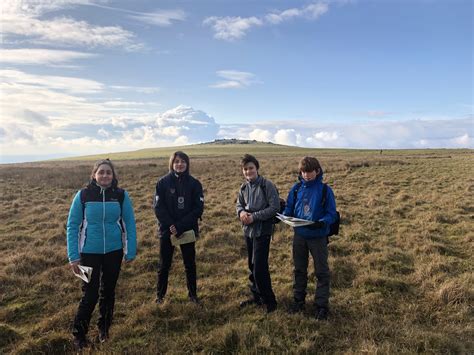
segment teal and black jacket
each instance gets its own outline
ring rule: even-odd
[[[305,181],[300,176],[300,181],[293,186],[288,195],[286,207],[283,213],[284,215],[317,222],[322,222],[325,224],[320,228],[312,228],[308,226],[293,228],[296,234],[306,239],[325,237],[329,234],[330,225],[336,221],[336,205],[333,190],[327,185],[327,193],[324,205],[320,204],[323,200],[323,172],[321,168],[321,173],[317,176],[315,180]]]
[[[80,253],[103,254],[122,249],[126,260],[133,260],[136,255],[136,227],[132,204],[127,192],[117,187],[115,183],[107,189],[103,189],[93,180],[87,187],[79,191],[75,196],[70,209],[67,224],[67,254],[70,262],[80,261]]]

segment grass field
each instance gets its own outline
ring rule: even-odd
[[[176,252],[166,302],[161,307],[154,304],[158,253],[155,216],[151,207],[156,179],[167,172],[167,157],[173,149],[148,150],[108,156],[116,161],[121,186],[129,192],[135,208],[138,237],[138,257],[134,262],[123,267],[117,290],[116,313],[110,341],[102,345],[95,343],[91,349],[99,353],[181,353],[185,352],[224,353],[238,352],[345,353],[473,353],[474,249],[474,155],[472,150],[368,151],[334,150],[305,150],[272,145],[194,146],[185,148],[191,157],[191,172],[203,183],[206,202],[197,249],[198,287],[203,307],[188,302],[181,255]],[[91,161],[55,161],[0,166],[0,252],[0,353],[64,353],[72,350],[70,328],[80,297],[80,281],[71,274],[66,257],[65,225],[70,204],[76,191],[86,183],[92,166]],[[318,322],[312,316],[314,309],[310,301],[304,314],[290,316],[286,310],[292,298],[291,228],[278,224],[271,247],[270,264],[273,285],[280,308],[268,316],[259,308],[238,309],[238,302],[247,297],[246,254],[240,226],[235,215],[235,201],[242,178],[239,166],[240,155],[253,152],[261,162],[260,173],[274,181],[284,197],[296,179],[297,162],[304,154],[319,157],[325,172],[325,180],[333,187],[342,219],[341,232],[330,244],[330,264],[332,275],[331,314],[328,322]],[[311,267],[308,300],[314,296],[314,273]],[[89,334],[93,342],[97,331],[93,325]]]

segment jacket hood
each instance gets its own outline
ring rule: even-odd
[[[102,188],[97,182],[95,179],[92,179],[88,182],[90,183],[86,186],[89,188]],[[108,187],[104,190],[111,189],[116,189],[118,186],[118,182],[114,177],[111,184],[112,185]]]
[[[316,179],[309,181],[305,181],[302,176],[301,173],[298,175],[298,179],[303,185],[308,186],[312,186],[313,184],[320,183],[323,181],[323,177],[324,173],[323,174],[323,170],[321,167],[319,175],[316,178]]]

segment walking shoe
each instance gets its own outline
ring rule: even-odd
[[[155,299],[156,304],[160,305],[164,303],[164,297],[160,296],[157,296],[156,301]]]
[[[104,329],[99,329],[99,341],[100,343],[104,343],[108,340],[109,336],[108,331]]]
[[[328,308],[326,307],[317,307],[316,310],[315,318],[318,320],[327,320],[328,316]]]
[[[274,312],[277,308],[277,303],[275,302],[271,303],[268,303],[266,306],[266,312],[267,314],[270,313]]]
[[[258,305],[258,306],[262,305],[262,302],[258,299],[254,298],[250,298],[250,299],[245,300],[241,302],[240,301],[239,308],[241,308],[241,309],[251,305]]]
[[[290,314],[295,314],[303,311],[305,307],[305,305],[304,301],[294,301],[294,302],[290,304],[289,311]]]
[[[189,298],[191,302],[196,304],[200,304],[200,301],[197,295],[190,295]]]
[[[73,343],[75,350],[80,351],[88,346],[88,342],[85,338],[81,337],[75,337]]]

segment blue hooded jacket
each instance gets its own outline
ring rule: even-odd
[[[321,168],[321,173],[317,176],[315,180],[307,181],[299,177],[300,182],[296,183],[291,189],[288,195],[286,207],[283,213],[284,215],[312,221],[319,221],[324,222],[324,227],[316,229],[307,228],[307,226],[294,228],[296,233],[305,239],[309,239],[325,237],[329,234],[329,227],[336,219],[336,205],[334,195],[332,190],[328,185],[326,200],[324,206],[321,205],[323,188],[323,172]],[[298,187],[298,191],[296,197],[296,202],[294,199],[294,192]]]
[[[136,254],[136,228],[133,208],[127,192],[122,190],[124,195],[123,203],[121,208],[118,196],[118,188],[113,186],[104,190],[95,183],[91,183],[88,187],[82,190],[77,192],[71,206],[67,223],[67,249],[69,261],[74,262],[80,260],[80,253],[105,254],[116,250],[123,249],[126,260],[131,260],[135,258]],[[81,200],[81,191],[85,192],[85,199],[84,206]]]

